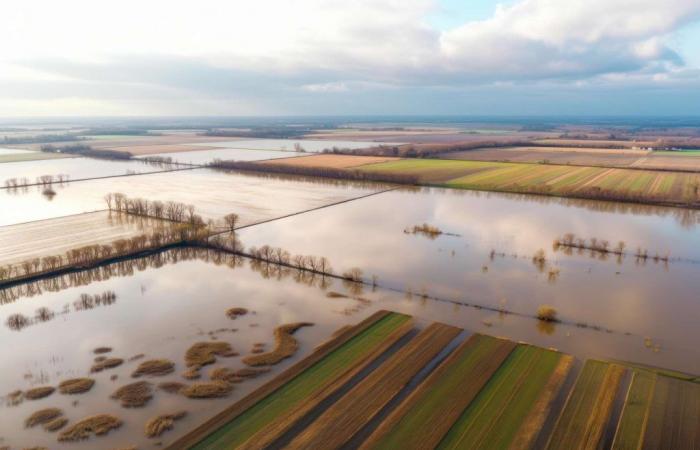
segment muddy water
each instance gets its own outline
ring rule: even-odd
[[[36,187],[14,190],[0,190],[0,226],[64,216],[107,208],[103,197],[108,193],[121,192],[130,197],[139,197],[151,200],[176,201],[196,206],[196,211],[206,219],[219,219],[230,212],[239,214],[242,224],[249,224],[361,196],[380,190],[383,186],[335,182],[331,180],[282,179],[217,171],[206,169],[195,169],[181,171],[75,182],[63,186],[55,185],[56,195],[50,198],[42,194],[42,190]]]
[[[634,335],[640,351],[626,354],[605,347],[591,348],[593,354],[636,360],[676,369],[700,372],[700,339],[698,295],[700,288],[700,212],[674,209],[630,206],[610,203],[573,201],[436,189],[427,189],[420,192],[390,192],[318,211],[241,230],[239,236],[244,245],[258,247],[265,244],[282,247],[293,253],[326,256],[338,274],[353,267],[361,268],[367,281],[376,276],[380,285],[394,289],[499,309],[532,316],[542,304],[553,305],[563,321]],[[553,239],[570,232],[585,238],[594,237],[616,243],[622,239],[633,254],[639,245],[651,254],[670,254],[672,262],[639,261],[634,256],[601,258],[588,252],[568,254],[552,250]],[[448,233],[433,239],[420,234],[404,233],[404,229],[423,223],[433,225]],[[546,261],[541,268],[531,258],[540,248],[545,251]],[[497,322],[488,330],[496,335],[505,332]]]
[[[357,322],[379,309],[391,309],[414,315],[421,326],[431,321],[442,321],[474,331],[481,331],[553,347],[582,356],[602,353],[611,357],[626,355],[635,360],[656,361],[635,336],[601,332],[564,325],[543,327],[535,320],[416,297],[410,298],[390,291],[367,288],[357,291],[339,281],[326,279],[323,287],[320,279],[299,278],[295,272],[282,273],[269,266],[255,266],[245,259],[214,264],[215,253],[208,252],[208,260],[186,260],[156,268],[143,268],[128,276],[116,276],[84,285],[17,299],[0,306],[0,338],[5,344],[0,352],[5,370],[0,371],[0,384],[7,392],[42,385],[54,385],[67,378],[88,375],[93,357],[92,350],[99,346],[113,346],[112,356],[126,358],[143,352],[147,358],[168,358],[176,362],[176,372],[168,376],[149,379],[155,382],[168,380],[185,381],[179,375],[184,369],[183,354],[192,343],[211,339],[211,330],[226,330],[214,334],[217,339],[228,342],[244,356],[256,342],[265,342],[271,349],[273,327],[295,321],[310,321],[316,324],[296,333],[301,345],[299,353],[263,377],[240,384],[228,399],[193,400],[159,391],[145,408],[125,409],[108,397],[116,388],[134,380],[129,377],[139,361],[129,362],[120,367],[92,375],[97,380],[92,392],[74,396],[54,395],[41,400],[24,402],[17,406],[0,405],[0,442],[13,448],[42,445],[52,448],[108,449],[128,445],[151,448],[158,439],[150,440],[143,436],[143,424],[154,415],[185,409],[190,415],[161,438],[166,444],[227,405],[245,395],[309,352],[341,326]],[[33,412],[45,407],[61,407],[71,421],[98,413],[112,413],[124,420],[124,426],[106,437],[94,438],[81,443],[57,444],[56,435],[37,429],[24,429],[23,420]],[[18,331],[3,325],[10,314],[32,316],[40,306],[56,311],[55,319],[32,324]],[[113,290],[117,296],[116,302],[86,310],[74,307],[81,293],[95,294]],[[248,308],[251,313],[235,320],[228,319],[224,312],[232,306]],[[239,357],[222,359],[204,371],[205,376],[212,367],[243,367]],[[364,300],[327,297],[329,291],[360,295]],[[112,374],[119,375],[116,381],[109,380]]]

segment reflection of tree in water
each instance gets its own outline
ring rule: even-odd
[[[38,296],[46,292],[57,292],[67,289],[80,286],[86,286],[94,282],[106,281],[116,277],[127,277],[150,268],[158,268],[183,261],[196,260],[232,268],[242,267],[247,259],[251,269],[267,279],[276,279],[280,280],[290,278],[299,283],[310,286],[315,286],[325,289],[331,284],[331,278],[312,272],[290,268],[267,262],[245,258],[239,255],[208,249],[188,247],[169,250],[159,253],[138,258],[125,260],[111,264],[64,275],[40,280],[0,290],[0,304],[11,303],[21,298]]]
[[[553,335],[556,330],[556,322],[552,321],[536,320],[536,326],[539,332],[544,335]]]
[[[62,311],[57,313],[46,307],[41,307],[36,310],[34,318],[30,318],[21,314],[14,314],[8,317],[6,324],[11,330],[20,331],[29,326],[50,321],[58,315],[65,315],[71,312],[69,305],[67,303]],[[73,302],[73,308],[75,312],[89,310],[102,306],[109,306],[116,302],[117,297],[115,291],[105,291],[105,292],[93,295],[83,293],[79,297],[79,299]]]

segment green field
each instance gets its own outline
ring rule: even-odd
[[[599,448],[604,431],[612,411],[612,405],[625,369],[621,366],[602,361],[588,360],[584,366],[568,399],[564,409],[558,420],[553,433],[550,437],[547,448],[567,450],[574,449],[594,449]]]
[[[409,316],[392,313],[351,339],[333,352],[294,378],[282,387],[263,399],[192,448],[199,449],[229,449],[239,446],[256,433],[278,418],[283,417],[297,404],[312,396],[331,383],[387,339],[390,334],[411,320]]]
[[[426,159],[405,159],[362,166],[359,170],[397,174],[409,174],[418,177],[421,183],[439,185],[455,188],[521,193],[529,193],[629,201],[647,201],[653,203],[684,204],[700,204],[700,175],[693,173],[612,168],[538,164]]]
[[[439,447],[441,449],[508,449],[562,356],[560,353],[526,345],[519,345],[512,353],[454,425]]]
[[[514,346],[512,342],[476,334],[456,350],[452,357],[444,362],[420,389],[419,394],[401,406],[371,438],[368,447],[380,449],[410,448],[412,443],[419,440],[426,445],[437,445],[449,429],[450,423],[458,418],[460,414],[470,403],[512,350]]]
[[[643,371],[634,371],[632,380],[618,426],[613,445],[613,449],[622,450],[634,450],[639,448],[642,440],[656,380],[657,376],[651,372]]]
[[[655,151],[651,154],[653,155],[674,156],[700,156],[700,150],[681,150],[677,151]]]

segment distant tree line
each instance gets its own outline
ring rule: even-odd
[[[241,161],[224,161],[217,159],[208,165],[208,167],[232,170],[251,171],[269,173],[277,173],[304,176],[320,177],[327,178],[369,182],[379,182],[403,184],[417,184],[419,180],[418,176],[406,174],[398,174],[382,172],[370,172],[348,169],[341,169],[318,167],[298,166],[270,163],[264,163]]]
[[[46,134],[44,135],[13,137],[4,136],[0,143],[5,145],[28,144],[36,143],[59,142],[79,141],[85,139],[75,134]]]
[[[483,140],[464,143],[452,144],[415,144],[393,145],[381,145],[358,149],[351,149],[334,147],[330,149],[324,149],[323,153],[365,156],[400,157],[405,158],[435,158],[447,153],[467,151],[477,149],[532,145],[533,143],[528,140],[502,140],[498,141],[490,140]]]
[[[49,153],[61,153],[78,155],[88,157],[103,159],[128,160],[132,158],[133,155],[129,152],[116,150],[97,150],[88,145],[82,144],[71,144],[58,147],[51,144],[41,145],[41,151]]]

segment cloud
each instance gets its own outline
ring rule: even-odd
[[[519,0],[497,8],[492,17],[443,30],[430,27],[428,17],[439,8],[438,0],[313,0],[250,2],[203,0],[197,3],[165,0],[108,2],[69,0],[60,3],[43,0],[9,0],[0,4],[5,25],[0,31],[0,99],[51,100],[55,106],[64,98],[75,104],[82,96],[93,109],[96,101],[117,102],[121,98],[131,106],[144,99],[175,106],[180,98],[180,107],[169,106],[168,112],[183,110],[195,103],[216,111],[240,112],[236,105],[266,105],[255,110],[293,112],[300,104],[307,108],[309,99],[348,97],[341,107],[361,108],[360,101],[370,102],[381,94],[399,104],[425,105],[431,93],[437,97],[474,98],[473,89],[489,90],[505,86],[510,90],[555,87],[549,90],[579,89],[595,85],[602,90],[612,85],[696,86],[699,79],[696,68],[687,67],[674,45],[674,32],[700,18],[700,3],[696,0]],[[218,102],[229,102],[228,106],[211,107]]]

